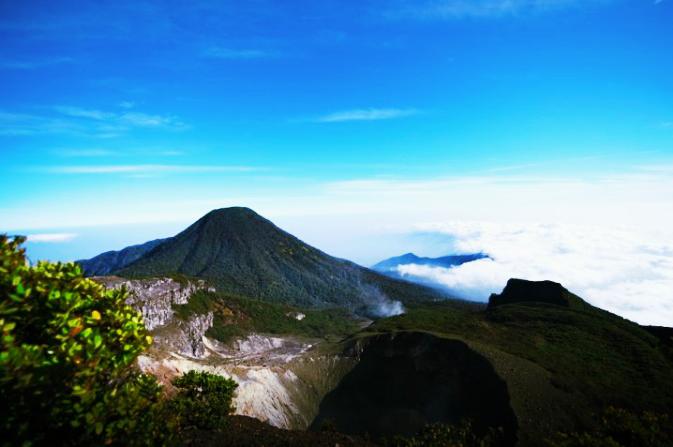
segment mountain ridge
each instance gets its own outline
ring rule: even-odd
[[[399,266],[412,264],[448,268],[454,267],[481,259],[490,259],[489,255],[481,252],[476,253],[449,255],[434,258],[417,256],[416,254],[411,252],[401,255],[385,259],[371,266],[373,270],[394,278],[403,278],[398,269]]]
[[[153,239],[147,242],[126,247],[120,250],[111,250],[100,254],[92,258],[74,261],[81,266],[86,276],[100,276],[107,275],[128,265],[167,240],[169,238]]]

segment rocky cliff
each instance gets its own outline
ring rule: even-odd
[[[167,324],[172,321],[174,313],[172,306],[178,304],[186,304],[193,293],[198,290],[214,290],[206,285],[205,281],[201,280],[195,281],[180,282],[170,278],[158,278],[134,280],[113,276],[104,276],[100,277],[93,277],[92,279],[108,288],[120,288],[125,287],[130,293],[128,303],[137,309],[142,313],[146,327],[151,330]]]

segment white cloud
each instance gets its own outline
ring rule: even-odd
[[[560,283],[592,304],[643,324],[673,325],[673,302],[670,298],[670,292],[673,288],[673,234],[665,232],[651,232],[636,228],[617,229],[603,226],[589,226],[566,224],[514,224],[471,222],[455,222],[442,224],[425,225],[420,228],[425,232],[445,237],[456,252],[487,252],[493,259],[483,259],[450,269],[415,265],[400,266],[400,273],[445,285],[462,297],[486,300],[490,294],[501,290],[508,279],[514,277],[532,280],[552,280]]]
[[[249,172],[259,170],[262,168],[247,166],[221,165],[171,165],[149,164],[140,164],[136,165],[90,165],[68,166],[57,166],[40,169],[43,171],[59,174],[151,174],[174,173],[195,173],[218,172]]]
[[[26,135],[54,133],[78,133],[82,131],[82,127],[68,119],[64,119],[59,117],[49,117],[38,115],[0,111],[0,135],[19,136]]]
[[[190,127],[173,115],[150,114],[138,112],[130,112],[118,113],[65,105],[45,107],[50,113],[37,114],[17,113],[0,111],[0,135],[25,135],[61,133],[108,138],[117,136],[128,132],[135,128],[158,128],[174,130],[183,130]]]
[[[69,57],[53,57],[49,58],[28,60],[0,60],[0,68],[14,70],[31,70],[53,65],[65,64],[73,62],[73,59]]]
[[[493,18],[551,11],[571,7],[576,7],[602,3],[608,3],[612,0],[429,0],[420,2],[412,3],[403,2],[385,11],[384,15],[393,18],[413,18],[427,20],[477,18]]]
[[[135,127],[169,127],[178,128],[185,127],[185,124],[172,116],[153,115],[142,113],[125,113],[118,117],[118,120],[122,123],[131,125]]]
[[[218,47],[211,47],[203,52],[203,57],[214,59],[226,59],[235,60],[258,59],[276,57],[277,54],[263,50],[255,49],[237,49]]]
[[[381,109],[371,108],[369,109],[359,109],[337,112],[322,116],[316,119],[317,122],[329,123],[353,121],[365,121],[384,120],[405,117],[415,115],[419,113],[416,109],[401,109],[389,108]]]
[[[107,149],[102,149],[95,148],[91,149],[66,149],[58,150],[57,154],[64,157],[71,157],[76,158],[80,157],[84,158],[93,157],[102,157],[113,156],[118,155],[118,153]]]
[[[99,110],[87,109],[79,107],[67,106],[54,106],[53,109],[57,112],[63,115],[76,118],[86,118],[96,120],[105,120],[112,119],[116,116],[114,114],[110,113],[103,112]]]
[[[32,234],[27,236],[28,242],[41,243],[57,243],[68,242],[74,239],[78,235],[73,233],[41,233],[37,234]]]

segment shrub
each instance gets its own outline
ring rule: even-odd
[[[661,414],[650,412],[636,413],[622,408],[608,407],[601,416],[597,428],[592,431],[577,433],[558,433],[555,438],[546,443],[551,447],[656,447],[668,445],[673,445],[673,422],[668,414]]]
[[[160,387],[154,378],[140,373],[133,368],[134,359],[152,342],[139,313],[124,303],[128,293],[124,290],[106,290],[100,285],[83,277],[80,267],[75,264],[40,262],[35,267],[28,264],[22,246],[25,238],[0,235],[0,390],[3,400],[0,410],[0,443],[12,445],[52,444],[87,445],[116,444],[156,445],[164,443],[170,431],[165,428],[165,418],[157,417],[160,407]]]
[[[463,420],[458,425],[453,425],[440,423],[430,424],[426,426],[418,433],[411,437],[396,436],[389,440],[384,440],[385,447],[494,447],[502,444],[502,431],[491,428],[486,433],[478,434],[474,429],[470,420]]]
[[[234,410],[232,403],[234,392],[238,385],[233,380],[205,372],[198,372],[192,370],[173,380],[173,384],[178,391],[169,403],[171,413],[177,417],[181,428],[195,428],[205,430],[212,430],[221,428],[225,425],[226,417]]]

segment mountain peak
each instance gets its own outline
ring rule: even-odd
[[[180,274],[207,280],[220,291],[270,301],[281,302],[302,307],[320,307],[339,306],[375,312],[381,302],[394,302],[385,295],[387,289],[392,291],[394,300],[406,299],[413,300],[437,299],[440,293],[416,285],[391,281],[352,263],[332,257],[292,236],[252,210],[244,207],[230,207],[211,211],[180,233],[116,272],[120,276],[141,277]]]
[[[200,219],[218,219],[227,218],[225,219],[234,218],[251,218],[264,219],[253,210],[247,207],[235,206],[233,207],[229,207],[216,209],[209,212]]]
[[[560,284],[552,281],[531,281],[515,278],[511,278],[507,283],[501,294],[492,294],[490,297],[488,307],[491,308],[501,305],[519,303],[531,303],[533,302],[551,304],[566,307],[577,307],[582,305],[583,300],[570,292]]]

